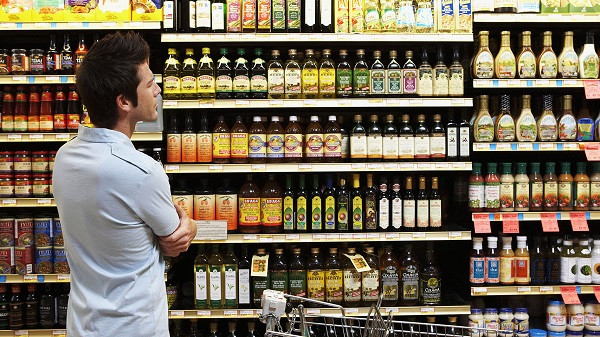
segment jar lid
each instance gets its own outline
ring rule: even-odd
[[[15,151],[14,154],[17,155],[30,155],[30,151]]]
[[[567,330],[568,332],[566,333],[570,336],[583,336],[583,331],[575,331]]]
[[[31,49],[30,53],[33,54],[44,54],[44,50],[40,49]]]
[[[34,155],[47,155],[48,153],[48,151],[35,151],[31,153]]]
[[[29,179],[31,178],[31,174],[16,174],[15,177],[15,179],[25,179],[29,178]]]
[[[12,179],[13,176],[10,174],[0,174],[0,179]]]
[[[600,331],[598,331],[586,330],[588,329],[584,330],[585,335],[600,336]]]
[[[564,305],[564,302],[559,300],[549,300],[548,303],[548,305]]]
[[[517,308],[516,307],[515,312],[527,313],[527,308]]]
[[[499,311],[495,308],[486,308],[485,310],[486,314],[497,314],[498,312]]]
[[[546,331],[541,329],[530,329],[529,332],[530,337],[546,337],[547,335]]]
[[[565,337],[566,335],[566,333],[564,331],[562,332],[548,331],[548,337]]]
[[[500,313],[511,313],[512,315],[512,309],[510,308],[500,308]]]
[[[13,49],[11,50],[13,54],[17,53],[18,54],[23,54],[27,51],[24,49]]]
[[[471,310],[471,314],[482,314],[482,310],[481,309],[473,308]]]
[[[12,155],[13,152],[11,151],[0,151],[0,155]]]

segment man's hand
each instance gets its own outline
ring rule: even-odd
[[[181,253],[187,251],[193,239],[195,238],[197,230],[196,223],[188,217],[185,211],[178,205],[174,203],[175,208],[179,216],[180,220],[178,228],[171,234],[167,236],[159,236],[158,239],[159,244],[164,255],[175,257]]]

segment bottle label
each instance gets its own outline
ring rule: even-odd
[[[559,129],[558,127],[559,132],[558,136],[560,140],[575,140],[577,135],[577,123],[574,117],[569,114],[565,114],[560,118],[559,123]]]
[[[430,140],[428,135],[424,136],[423,135],[419,135],[414,137],[414,148],[415,154],[414,158],[417,159],[429,159],[430,157]]]
[[[386,84],[385,70],[383,69],[379,69],[375,70],[371,70],[370,72],[371,82],[371,94],[381,95],[385,94]]]
[[[511,256],[506,257],[502,256],[500,258],[500,268],[499,277],[501,283],[513,283],[515,275],[515,258]]]
[[[370,6],[366,8],[365,13],[365,30],[368,31],[374,31],[378,32],[381,30],[381,26],[379,12],[379,8]]]
[[[567,323],[566,316],[561,313],[554,313],[548,312],[547,315],[547,321],[550,326],[565,327]]]
[[[270,68],[268,71],[268,78],[267,82],[268,88],[268,92],[271,94],[282,94],[285,92],[284,87],[284,70],[277,68]]]
[[[578,78],[578,64],[579,62],[577,54],[573,50],[569,50],[564,53],[559,61],[558,67],[558,71],[562,78]]]
[[[258,9],[258,25],[258,29],[261,30],[269,30],[270,32],[271,26],[271,1],[265,0],[259,0],[257,5]]]
[[[297,198],[296,203],[296,218],[297,230],[300,231],[307,231],[307,199],[303,196],[301,196]]]
[[[349,17],[350,25],[350,33],[362,33],[365,27],[364,8],[363,9],[364,1],[358,1],[352,0],[351,3],[350,13]]]
[[[489,284],[495,284],[499,283],[499,270],[500,258],[498,257],[486,257],[485,260],[485,282]]]
[[[230,158],[231,154],[231,138],[230,140],[231,134],[229,133],[213,133],[213,158]]]
[[[385,267],[385,269],[381,270],[381,277],[383,300],[395,301],[399,299],[399,279],[398,270],[397,266],[391,265]]]
[[[448,91],[449,95],[454,96],[460,96],[464,95],[464,72],[463,68],[450,68],[449,71],[449,75],[448,84],[449,88]]]
[[[599,61],[597,54],[594,51],[594,47],[592,46],[591,54],[585,55],[581,61],[582,67],[581,74],[581,78],[598,78],[599,73],[599,69],[598,65]]]
[[[519,78],[535,78],[536,74],[536,57],[532,52],[528,51],[522,54],[518,60],[518,65],[517,69]]]
[[[193,195],[172,195],[172,201],[180,206],[185,211],[188,216],[188,217],[193,218]]]
[[[266,144],[267,134],[249,134],[249,151],[248,158],[266,158],[267,148]]]
[[[213,156],[212,149],[213,151],[212,142],[212,133],[200,133],[196,135],[197,161],[201,163],[208,163],[212,162],[212,154]]]
[[[576,281],[577,258],[573,257],[560,257],[560,281],[563,283],[575,283]]]
[[[415,137],[413,136],[403,136],[399,137],[399,158],[402,159],[411,159],[415,158]]]
[[[594,311],[588,312],[586,310],[584,317],[585,325],[592,326],[600,326],[600,316],[596,315]]]
[[[433,134],[431,135],[433,136],[429,137],[430,143],[430,154],[431,158],[439,158],[437,159],[443,158],[441,159],[446,158],[446,139],[445,134]]]
[[[377,134],[373,135],[369,135],[367,138],[367,158],[381,159],[383,154],[383,140],[381,135]]]
[[[494,140],[494,122],[489,114],[485,114],[479,116],[475,123],[476,129],[474,136],[475,141],[482,142],[490,142]]]
[[[307,288],[306,280],[307,274],[305,270],[289,270],[289,294],[292,295],[302,297],[306,297],[306,286]]]
[[[377,301],[379,298],[379,293],[380,275],[378,269],[372,269],[369,271],[362,273],[362,295],[363,301]]]
[[[322,208],[321,210],[322,201],[320,197],[316,196],[312,198],[311,203],[311,230],[316,231],[321,231],[322,229]]]
[[[557,124],[556,120],[552,114],[546,114],[540,119],[539,124],[539,129],[538,133],[539,135],[539,139],[543,141],[546,140],[556,140],[557,136]]]
[[[286,294],[288,293],[288,285],[289,281],[288,274],[287,270],[273,270],[269,271],[271,273],[270,280],[270,289],[280,291]]]
[[[173,76],[167,76],[163,78],[163,89],[165,96],[172,94],[179,94],[181,91],[181,80],[179,77]]]
[[[434,24],[433,17],[433,13],[432,9],[430,5],[423,5],[420,3],[415,16],[416,18],[416,24],[417,30],[422,29],[431,29]]]
[[[284,154],[285,158],[302,158],[302,145],[303,134],[285,134],[285,145]]]
[[[348,223],[348,199],[347,195],[338,195],[337,202],[337,213],[338,231],[345,231],[349,230]]]
[[[218,75],[216,79],[216,92],[232,92],[233,90],[233,81],[230,75]]]
[[[305,25],[312,27],[316,24],[316,0],[310,0],[305,2],[303,10],[304,10],[304,21]]]
[[[238,211],[237,207],[238,203],[238,198],[237,194],[222,194],[224,195],[216,194],[216,205],[215,220],[226,220],[227,224],[228,230],[232,231],[237,230],[238,226]]]
[[[556,182],[552,181],[553,182],[548,182],[544,183],[544,197],[543,206],[546,208],[557,207],[558,201],[558,185]]]
[[[491,53],[487,51],[483,51],[477,55],[475,61],[472,63],[476,66],[475,71],[475,78],[493,78],[494,72],[494,59]]]
[[[403,85],[403,93],[406,94],[416,94],[417,92],[417,79],[418,75],[416,69],[403,69],[402,71]]]
[[[182,136],[182,162],[191,162],[193,163],[197,161],[197,138],[196,134],[183,133]]]
[[[225,307],[236,307],[237,303],[237,276],[238,274],[237,269],[237,265],[224,265],[225,273],[224,271],[225,281]]]
[[[430,305],[441,304],[441,279],[436,277],[432,276],[430,277],[422,277],[420,281],[420,287],[422,294],[422,299],[421,299],[424,304]]]
[[[353,212],[352,216],[353,222],[353,230],[356,231],[362,231],[363,227],[363,200],[361,197],[357,196],[352,199],[352,206]]]
[[[402,69],[390,69],[386,71],[387,85],[386,92],[387,94],[394,95],[402,94]]]
[[[267,150],[267,158],[275,159],[284,157],[284,134],[267,134],[268,143]]]
[[[446,140],[447,158],[448,156],[449,160],[452,158],[457,158],[458,156],[459,141],[458,136],[458,128],[452,127],[448,127],[447,131]]]
[[[300,10],[301,6],[301,2],[297,0],[287,0],[287,23],[288,31],[293,30],[300,30],[301,24]]]
[[[341,158],[341,133],[327,133],[323,135],[324,146],[323,148],[324,152],[324,156],[328,158]]]
[[[345,159],[349,158],[350,152],[350,137],[346,134],[342,134],[341,143],[341,155],[343,159]]]
[[[239,198],[239,226],[260,226],[261,215],[260,198]]]
[[[496,56],[496,76],[499,78],[515,78],[516,72],[515,62],[515,58],[513,53],[508,51],[504,51]]]
[[[572,191],[573,189],[572,182],[559,182],[558,187],[558,198],[557,205],[560,207],[564,207],[573,206],[572,199]]]
[[[335,230],[335,218],[336,214],[335,209],[335,197],[331,196],[327,196],[325,199],[325,208],[324,206],[325,214],[325,218],[324,229],[327,231],[331,231]]]
[[[375,195],[367,195],[365,199],[365,228],[368,230],[377,230],[377,212],[376,205],[377,207],[376,199]]]
[[[419,293],[418,289],[419,285],[419,273],[418,269],[416,265],[408,265],[401,273],[402,299],[406,301],[409,300],[418,300]]]
[[[515,137],[515,124],[513,118],[507,114],[503,114],[497,122],[496,135],[497,141],[514,141]]]
[[[250,91],[256,93],[266,93],[267,91],[267,78],[263,75],[253,75],[250,80]]]
[[[416,202],[413,200],[403,200],[403,226],[407,228],[409,230],[414,230],[416,225]]]
[[[589,118],[580,118],[578,122],[578,133],[577,140],[582,141],[589,141],[593,140],[594,129],[594,125],[593,121]]]
[[[272,1],[272,30],[285,30],[286,24],[286,16],[285,12],[286,8],[286,0]]]
[[[323,157],[323,134],[308,134],[305,135],[306,139],[306,157],[319,158]]]
[[[379,228],[386,230],[389,228],[390,220],[390,200],[386,198],[383,198],[379,199],[378,204]]]
[[[208,289],[207,268],[204,266],[195,266],[195,280],[196,278],[195,286],[196,284],[195,291],[195,304],[196,308],[206,308],[208,305]]]
[[[316,68],[306,68],[302,70],[302,92],[305,94],[318,94],[319,86],[318,87],[319,81],[318,83],[319,78],[318,69]]]
[[[399,155],[398,153],[399,151],[399,138],[395,135],[384,135],[382,139],[383,141],[382,147],[383,154],[383,158],[389,160],[394,160],[398,159]]]
[[[325,301],[325,272],[321,270],[312,270],[307,272],[307,298],[316,300]]]
[[[210,1],[198,0],[196,3],[196,28],[211,28],[211,6]]]
[[[459,127],[460,145],[459,153],[462,161],[463,160],[470,157],[470,128],[468,127]]]
[[[433,95],[438,96],[447,96],[449,93],[449,73],[448,69],[434,69],[433,86]]]
[[[544,202],[544,184],[541,182],[532,182],[531,185],[531,207],[534,208],[540,208],[543,206]]]
[[[301,78],[301,70],[293,68],[287,68],[285,71],[285,77],[284,75],[285,83],[285,93],[288,94],[292,93],[294,94],[298,94],[302,93]]]
[[[417,216],[417,227],[420,228],[427,228],[429,223],[429,200],[417,200],[416,205],[417,203],[417,210],[416,208]]]
[[[402,199],[398,197],[397,197],[393,199],[392,200],[392,219],[391,223],[392,227],[396,230],[399,230],[402,226],[403,215],[402,209],[403,211]]]
[[[215,208],[216,196],[213,194],[209,195],[194,195],[193,199],[194,211],[193,220],[215,220]]]
[[[524,209],[528,209],[529,207],[529,184],[526,182],[520,182],[515,184],[515,208]]]
[[[361,294],[362,278],[361,273],[357,271],[353,268],[343,270],[344,280],[343,284],[344,290],[344,300],[347,304],[360,302],[361,298]]]
[[[233,91],[236,92],[249,92],[250,90],[250,80],[248,76],[246,75],[239,75],[234,77],[233,82]]]
[[[320,68],[319,71],[319,83],[321,96],[323,94],[335,94],[336,89],[335,84],[336,77],[335,73],[335,69],[331,68]]]
[[[556,55],[552,52],[546,50],[539,58],[539,72],[541,78],[556,78],[557,72],[557,60]]]
[[[351,94],[352,90],[352,69],[337,69],[336,74],[336,91],[338,95],[342,96],[346,96]]]
[[[270,227],[279,226],[283,225],[282,216],[282,198],[264,198],[264,197],[260,199],[261,201],[261,222],[262,226]]]
[[[500,183],[500,207],[501,211],[502,209],[506,210],[508,209],[512,210],[514,207],[514,183],[510,182],[506,183]]]
[[[356,68],[358,69],[354,69],[353,78],[353,93],[370,93],[370,74],[368,69],[360,68]]]
[[[429,96],[433,95],[433,80],[432,69],[427,68],[425,69],[419,69],[418,72],[419,76],[417,84],[417,93],[421,96]]]
[[[516,256],[515,259],[515,282],[522,283],[530,283],[530,257]]]
[[[429,203],[429,226],[433,228],[440,228],[442,225],[442,217],[441,204],[441,200],[430,200]]]
[[[351,158],[356,159],[367,159],[367,136],[363,135],[352,135],[350,138],[350,152]]]
[[[212,29],[215,30],[225,30],[225,4],[223,3],[212,3],[211,9],[212,25]]]
[[[293,231],[294,229],[294,213],[293,209],[294,203],[293,197],[289,196],[285,196],[283,200],[283,222],[284,230],[287,231]]]
[[[253,290],[253,301],[255,305],[256,306],[260,306],[261,301],[263,293],[264,290],[269,288],[270,284],[269,280],[269,276],[265,277],[252,276]]]
[[[248,158],[248,133],[231,133],[231,158]]]
[[[325,270],[326,297],[325,300],[328,302],[341,303],[343,299],[343,274],[341,270],[337,269]]]
[[[489,208],[496,209],[500,207],[500,184],[497,182],[490,182],[488,183],[486,182],[484,187],[485,191],[485,207]]]
[[[470,283],[475,284],[480,284],[484,283],[485,279],[485,259],[482,257],[471,257],[470,262]]]
[[[587,257],[577,257],[577,270],[576,281],[577,283],[588,284],[593,280],[591,276],[592,272],[591,257],[589,254]],[[583,316],[580,316],[581,320],[579,325],[583,325]],[[585,254],[585,250],[582,249],[582,254]],[[587,251],[588,255],[590,252],[588,249]],[[570,324],[573,325],[575,324]]]
[[[576,202],[575,206],[579,208],[585,208],[589,207],[590,193],[590,183],[588,182],[577,182],[576,189],[576,198],[575,202]]]
[[[181,93],[184,94],[189,94],[193,95],[198,93],[197,81],[196,77],[192,76],[183,76],[181,79]]]

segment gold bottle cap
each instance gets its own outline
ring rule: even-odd
[[[296,55],[297,53],[296,49],[289,49],[288,51],[288,55]]]
[[[311,253],[314,254],[319,254],[320,250],[318,247],[313,247],[315,248],[311,248]]]
[[[339,52],[339,55],[342,56],[346,56],[348,55],[347,50],[343,49],[342,48]]]
[[[330,248],[329,249],[329,253],[332,254],[337,254],[337,249],[336,247],[332,247]]]
[[[362,122],[362,115],[355,115],[354,117],[354,121],[357,122]]]
[[[266,252],[267,251],[263,248],[258,248],[257,250],[257,254],[260,255],[264,255]]]
[[[380,58],[381,56],[381,51],[377,50],[373,52],[373,57],[376,58]]]
[[[301,248],[294,248],[293,251],[294,254],[301,254]]]
[[[365,53],[364,49],[358,49],[356,52],[357,55],[364,55]]]
[[[396,58],[397,56],[397,51],[395,50],[391,50],[389,53],[390,58]]]
[[[283,253],[283,249],[279,248],[275,249],[275,254],[280,255],[284,254]]]
[[[210,54],[210,48],[206,47],[203,47],[202,49],[202,53],[205,54]]]
[[[405,53],[405,57],[408,58],[412,58],[413,56],[413,52],[411,50],[407,50]]]
[[[441,121],[441,115],[439,114],[434,114],[433,119],[433,120],[437,122]]]
[[[403,116],[402,114],[402,121],[405,122],[409,122],[410,120],[410,116],[408,114],[404,114]]]
[[[310,56],[314,55],[314,50],[312,49],[306,49],[305,54],[306,56]]]
[[[376,115],[371,115],[370,117],[370,121],[373,122],[377,122],[378,120],[378,116]]]
[[[280,55],[280,51],[276,49],[275,49],[271,51],[271,55],[274,56],[278,56]]]
[[[417,118],[418,122],[424,122],[425,120],[425,115],[423,114],[419,114]]]
[[[324,54],[322,55],[331,55],[331,50],[329,49],[323,49],[322,53]]]
[[[348,249],[348,254],[355,254],[356,252],[356,248],[350,247]]]
[[[366,253],[371,254],[375,253],[374,252],[374,247],[366,247],[365,249]]]
[[[394,116],[392,114],[388,114],[387,116],[386,114],[386,121],[389,122],[393,122],[394,120]]]

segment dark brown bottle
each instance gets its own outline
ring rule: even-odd
[[[341,266],[341,262],[338,255],[338,249],[332,246],[329,250],[329,254],[325,260],[325,286],[326,288],[325,301],[330,303],[337,304],[341,305],[343,300],[343,275]]]
[[[261,224],[263,233],[283,233],[283,192],[280,186],[276,180],[274,174],[270,173],[266,182],[265,183],[261,192]]]
[[[21,296],[21,284],[12,284],[12,295],[11,299],[9,303],[9,326],[11,330],[18,330],[23,328],[24,324],[24,302]]]
[[[377,221],[378,217],[377,212],[377,190],[373,183],[373,175],[369,173],[367,176],[367,184],[364,191],[363,195],[364,201],[364,206],[365,220],[364,227],[366,231],[377,231]]]
[[[0,288],[0,329],[5,330],[9,329],[9,300],[7,294],[7,285],[1,283]]]
[[[311,254],[307,261],[307,298],[316,300],[321,301],[325,301],[325,274],[322,256],[321,256],[319,248],[311,248]],[[309,302],[309,305],[314,307],[316,305]]]
[[[346,307],[356,307],[360,305],[361,299],[361,294],[362,274],[356,270],[356,268],[351,261],[350,258],[356,255],[356,249],[351,247],[347,251],[342,258],[342,266],[344,278],[344,301]]]
[[[319,122],[318,116],[310,116],[310,123],[307,127],[305,131],[305,161],[309,163],[315,163],[322,162],[324,153],[323,148],[323,130],[321,125]]]
[[[248,155],[249,137],[248,130],[244,124],[242,120],[242,116],[236,116],[236,121],[233,125],[231,129],[231,162],[235,164],[243,164],[248,163]]]
[[[401,305],[408,306],[416,305],[419,298],[419,264],[417,259],[412,250],[412,244],[407,244],[405,247],[405,252],[400,261],[400,278],[401,300]]]
[[[253,116],[253,123],[250,128],[248,132],[249,136],[249,151],[248,155],[250,164],[266,163],[267,145],[267,132],[262,123],[261,122],[261,117],[257,116]]]
[[[288,293],[289,281],[288,266],[284,258],[283,253],[283,249],[277,248],[273,257],[269,264],[270,280],[270,289]]]
[[[341,140],[342,136],[340,127],[337,122],[335,114],[328,117],[328,122],[325,128],[323,138],[324,162],[341,162],[342,157]]]
[[[291,163],[297,163],[302,161],[303,157],[303,132],[302,128],[298,122],[298,116],[290,116],[289,121],[286,127],[285,131],[284,146],[284,161]]]
[[[36,284],[28,284],[27,287],[28,293],[25,302],[25,317],[24,315],[25,328],[30,329],[34,329],[38,327],[40,322],[39,317],[39,307],[40,303],[36,293],[37,288]]]
[[[376,255],[373,247],[366,247],[364,257],[371,270],[362,273],[362,300],[364,306],[370,306],[378,302],[380,291],[380,273],[378,259]]]
[[[252,174],[248,174],[245,182],[241,187],[238,193],[239,232],[245,234],[255,234],[260,232],[261,227],[260,214],[261,216],[260,197],[261,193],[259,187],[253,180]]]
[[[280,163],[284,162],[284,143],[285,131],[280,123],[280,118],[277,116],[271,116],[271,123],[267,130],[267,163]]]
[[[381,286],[383,297],[381,305],[386,307],[390,306],[394,306],[397,304],[399,297],[399,262],[394,254],[391,246],[387,244],[384,248],[384,252],[380,260],[380,265],[379,265],[381,281]]]
[[[224,116],[219,116],[216,124],[213,130],[213,163],[219,164],[223,164],[230,163],[231,159],[231,133],[229,128],[225,122]]]
[[[302,256],[300,248],[294,248],[293,251],[292,256],[289,262],[289,294],[300,297],[306,297],[307,291],[307,274],[305,265]],[[296,300],[291,300],[291,302],[299,302]]]

